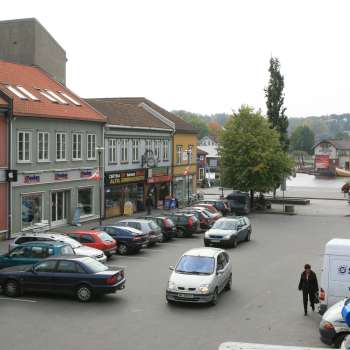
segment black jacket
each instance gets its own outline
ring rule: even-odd
[[[318,283],[316,275],[313,271],[310,271],[309,278],[307,281],[306,276],[306,272],[304,271],[301,275],[300,281],[299,284],[298,289],[303,291],[306,292],[310,292],[314,293],[318,291]]]

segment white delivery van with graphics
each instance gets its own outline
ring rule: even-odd
[[[320,315],[324,314],[327,309],[342,299],[350,297],[350,239],[337,239],[339,238],[331,240],[326,244],[323,265],[319,297],[320,301]]]

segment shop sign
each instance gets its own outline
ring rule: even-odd
[[[105,179],[105,184],[108,185],[115,185],[134,182],[143,181],[145,180],[145,170],[138,170],[134,171],[129,171],[114,173],[106,174]]]
[[[168,175],[168,167],[157,167],[159,168],[148,169],[152,171],[150,176],[148,177],[163,176]]]
[[[175,181],[182,181],[185,179],[182,177],[175,177]]]
[[[85,171],[81,171],[80,174],[80,178],[88,178],[92,176],[92,171],[90,170],[83,170]]]
[[[24,183],[39,183],[40,181],[40,176],[38,175],[27,175],[25,176],[24,177]]]
[[[151,184],[155,183],[170,182],[172,177],[168,175],[163,175],[165,176],[158,176],[150,178],[147,181],[147,183]]]
[[[68,173],[60,172],[56,173],[55,173],[54,177],[56,181],[67,180],[68,178]]]
[[[319,168],[326,169],[329,167],[329,155],[317,155],[316,154],[315,159],[316,168],[321,169]]]

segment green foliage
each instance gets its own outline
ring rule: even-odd
[[[287,131],[288,127],[288,119],[285,113],[286,109],[284,106],[284,95],[283,91],[284,87],[284,78],[280,72],[280,63],[278,58],[271,57],[270,61],[270,65],[269,69],[270,77],[268,86],[265,90],[266,103],[267,107],[267,116],[271,126],[274,129],[279,133],[280,137],[280,141],[283,149],[286,151],[288,150],[288,135]]]
[[[291,173],[292,161],[282,149],[279,139],[279,135],[277,131],[271,128],[267,120],[262,116],[260,112],[255,112],[250,106],[242,106],[239,111],[228,120],[220,136],[220,145],[219,152],[221,156],[221,166],[222,178],[225,185],[241,191],[265,192],[272,191],[280,185],[284,176]]]
[[[208,136],[209,132],[208,126],[206,120],[199,114],[197,114],[181,110],[177,111],[173,111],[172,113],[173,113],[184,120],[190,124],[197,130],[198,134],[198,139],[200,139],[205,136]]]
[[[313,153],[312,152],[312,148],[315,142],[315,136],[313,132],[308,126],[304,125],[305,126],[298,126],[293,132],[290,138],[290,147],[292,151],[303,151],[308,153],[309,154]]]
[[[350,138],[350,137],[349,133],[343,132],[337,132],[334,137],[334,139],[339,140],[349,140]]]

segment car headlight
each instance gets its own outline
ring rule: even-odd
[[[169,281],[168,284],[168,289],[171,290],[176,290],[176,285],[173,281]]]
[[[207,285],[201,285],[199,288],[199,290],[201,293],[208,294],[209,292],[209,286]]]

